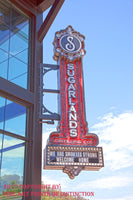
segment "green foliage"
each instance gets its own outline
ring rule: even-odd
[[[11,192],[18,193],[23,191],[19,188],[19,186],[16,182],[15,180],[12,180],[9,185],[10,185],[10,189],[7,189],[6,192]]]

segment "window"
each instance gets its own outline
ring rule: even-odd
[[[17,103],[4,98],[0,96],[0,199],[5,197],[1,194],[8,189],[14,190],[11,188],[9,188],[9,185],[16,184],[20,185],[24,183],[25,177],[24,177],[26,158],[27,155],[26,148],[28,146],[27,131],[27,107],[23,106]],[[31,58],[29,60],[29,35],[30,17],[27,16],[15,6],[7,0],[3,0],[5,1],[0,1],[0,77],[1,77],[13,83],[17,86],[23,87],[24,89],[28,89],[28,81],[29,61]],[[8,185],[8,187],[4,187],[4,185]],[[23,199],[21,197],[17,199]]]
[[[1,97],[0,98],[0,176],[0,194],[5,190],[6,192],[6,188],[4,188],[4,185],[11,185],[13,181],[17,185],[23,184],[24,161],[25,157],[24,158],[25,153],[26,137],[26,108],[20,105],[10,101]]]
[[[6,191],[6,186],[4,189],[4,185],[11,185],[13,182],[18,185],[23,184],[23,178],[25,153],[26,137],[26,108],[20,105],[10,101],[1,97],[0,98],[0,176],[0,194],[4,191]]]
[[[0,76],[26,89],[27,89],[28,73],[28,59],[29,39],[29,20],[28,16],[26,16],[15,7],[11,4],[5,0],[4,1],[0,1],[0,56]]]

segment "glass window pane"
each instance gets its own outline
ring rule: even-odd
[[[24,73],[23,73],[17,76],[10,80],[11,82],[20,86],[26,89],[27,87],[27,72],[26,72]]]
[[[16,83],[17,81],[17,84],[24,87],[24,86],[27,87],[27,85],[25,81],[24,82],[25,78],[26,76],[27,78],[27,65],[23,62],[19,60],[14,57],[11,57],[9,61],[9,71],[8,78],[11,82]],[[20,78],[21,76],[21,80]],[[24,81],[23,79],[24,77]]]
[[[27,29],[29,28],[29,23],[27,21],[24,23],[20,25],[22,26],[18,26],[18,29],[16,26],[16,30],[14,30],[13,34],[10,40],[11,43],[9,44],[11,45],[10,48],[10,52],[13,54],[15,54],[22,51],[23,50],[28,48],[28,34],[29,34]],[[13,45],[16,43],[17,43],[17,45]]]
[[[25,107],[8,100],[4,99],[5,98],[0,97],[0,129],[14,133],[18,135],[25,136],[26,134],[26,109]]]
[[[8,59],[5,59],[5,61],[0,63],[0,76],[3,78],[7,79],[7,73],[8,63]],[[1,54],[1,50],[0,52]]]
[[[4,108],[5,104],[5,99],[1,97],[0,98],[0,129],[4,130],[3,129],[3,127],[4,119],[3,121],[4,113],[4,109],[1,108]]]
[[[4,185],[11,185],[12,183],[19,184],[17,185],[23,184],[23,180],[24,164],[24,159],[25,147],[23,146],[12,150],[6,151],[3,153],[2,158],[2,162],[1,177],[0,182],[1,180],[0,190],[0,192],[1,194],[4,189]],[[6,189],[5,190],[6,192]]]
[[[2,138],[3,136],[0,131],[0,150],[2,147]]]
[[[1,54],[0,61],[0,76],[26,89],[27,89],[28,73],[27,75],[28,69],[28,63],[29,35],[29,17],[25,15],[10,3],[9,2],[5,0],[6,1],[0,1],[0,14],[1,12],[0,19],[0,56]]]
[[[22,62],[26,64],[28,64],[28,49],[24,49],[24,50],[14,55],[15,57],[16,58]]]
[[[17,112],[17,114],[18,116],[11,118],[5,122],[5,130],[19,135],[24,136],[25,136],[25,132],[26,118],[26,114],[24,114],[18,113],[20,114],[19,116]]]
[[[10,31],[9,33],[9,27],[4,24],[0,21],[0,48],[7,52],[8,52],[9,44],[9,35]]]
[[[4,152],[8,151],[8,147],[10,149],[14,149],[18,147],[16,146],[20,147],[23,142],[24,144],[24,141],[19,139],[15,138],[5,135],[4,134],[4,139],[3,146]]]
[[[3,134],[0,133],[0,149],[4,148],[2,147],[3,143]],[[0,152],[0,170],[1,168],[1,150]]]

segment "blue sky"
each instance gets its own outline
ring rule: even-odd
[[[133,182],[133,147],[132,143],[133,135],[133,88],[132,90],[133,84],[133,0],[66,0],[56,18],[43,42],[44,44],[44,63],[52,64],[56,64],[52,57],[53,57],[53,47],[52,43],[54,39],[55,32],[66,28],[69,24],[77,31],[85,36],[85,46],[86,54],[83,60],[84,82],[85,90],[86,117],[88,122],[89,132],[95,132],[99,137],[99,146],[103,146],[105,167],[98,172],[88,171],[82,171],[74,180],[70,180],[67,175],[61,171],[49,170],[42,170],[42,179],[45,184],[48,183],[52,184],[54,183],[61,184],[63,191],[93,191],[96,195],[91,199],[100,200],[133,200],[133,194],[132,188]],[[56,129],[56,125],[52,126],[44,124],[43,131],[43,149],[44,147],[49,133]],[[55,87],[56,83],[55,73],[50,73],[45,79],[45,86],[50,88]],[[56,105],[57,101],[49,100],[48,95],[46,95],[45,104],[46,105],[55,112],[57,110]]]

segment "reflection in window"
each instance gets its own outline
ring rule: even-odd
[[[0,1],[0,56],[0,76],[18,85],[27,89],[27,82],[28,62],[28,58],[29,38],[29,18],[26,16],[21,12],[15,8],[10,3],[5,0],[6,1]]]
[[[28,68],[29,64],[28,60],[29,48],[29,17],[27,16],[17,8],[13,6],[11,2],[7,0],[2,0],[4,1],[0,1],[0,77],[5,79],[26,89],[27,89],[28,75]],[[27,109],[23,106],[16,103],[8,100],[0,96],[0,199],[5,184],[10,184],[14,183],[19,184],[23,184],[24,165],[25,155],[25,146],[28,141],[26,131],[26,117]],[[22,199],[21,197],[17,199]]]
[[[0,195],[4,190],[4,185],[11,185],[14,180],[15,184],[23,184],[23,180],[24,164],[24,152],[25,150],[24,143],[18,144],[20,145],[14,145],[12,142],[12,146],[7,148],[3,148],[2,161],[1,175],[0,182],[1,180],[0,189]],[[5,190],[6,192],[6,189]]]
[[[24,163],[25,148],[26,140],[26,136],[25,138],[26,132],[26,108],[16,103],[0,97],[0,196],[4,190],[4,188],[3,188],[5,184],[12,184],[13,182],[17,184],[23,184]]]
[[[0,129],[14,133],[18,135],[25,136],[26,126],[26,108],[20,105],[8,100],[4,99],[4,102],[1,96],[0,98],[0,102],[2,102],[4,103],[0,104]]]
[[[18,176],[22,178],[23,176],[24,158],[24,145],[22,142],[20,146],[19,144],[17,148],[17,145],[11,144],[13,145],[9,148],[4,148],[3,151],[4,151],[3,155],[2,168],[1,172],[1,176],[7,175],[11,175],[15,174],[20,175]],[[9,168],[10,165],[10,170]]]

